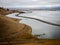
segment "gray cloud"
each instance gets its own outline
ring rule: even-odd
[[[18,7],[21,6],[19,7],[26,5],[60,5],[60,0],[39,0],[35,2],[31,0],[1,0],[0,2],[0,6],[11,7]]]

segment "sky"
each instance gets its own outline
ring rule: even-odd
[[[43,6],[41,7],[45,6],[49,7],[54,6],[60,6],[60,0],[0,0],[0,6],[5,7],[36,7]]]

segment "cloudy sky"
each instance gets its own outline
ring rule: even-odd
[[[7,7],[35,7],[42,6],[46,6],[50,7],[51,6],[55,6],[59,5],[60,7],[60,0],[0,0],[0,6]]]

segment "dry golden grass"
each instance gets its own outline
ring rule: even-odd
[[[13,18],[7,17],[19,23],[20,19],[21,21],[22,19]]]
[[[2,7],[0,7],[0,14],[5,15],[13,13],[24,13],[24,12],[16,10],[12,10],[6,9]]]
[[[20,44],[23,45],[60,45],[60,40],[55,40],[53,39],[47,40],[43,39],[45,40],[41,40],[37,41],[39,40],[29,41],[26,43]],[[21,45],[18,43],[14,43],[16,44],[11,44],[14,45]]]
[[[5,16],[5,15],[13,13],[25,13],[17,10],[9,10],[8,8],[8,10],[2,7],[0,7],[0,14]],[[7,17],[9,18],[18,22],[19,22],[19,19]],[[20,20],[21,20],[21,19],[20,18]]]
[[[12,13],[12,11],[9,11],[1,7],[0,8],[0,14],[4,15]]]
[[[32,29],[31,28],[31,27],[28,26],[24,24],[19,23],[5,16],[1,15],[0,16],[0,37],[8,37],[14,34],[19,32],[23,32],[24,29],[24,32],[27,32]],[[23,34],[25,33],[20,33]],[[28,28],[27,29],[27,27],[28,27]],[[26,30],[27,31],[25,31],[25,30]],[[19,35],[20,35],[20,34],[19,33]]]

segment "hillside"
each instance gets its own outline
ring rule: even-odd
[[[6,9],[2,7],[0,7],[0,14],[5,15],[13,13],[24,13],[26,12],[16,10],[12,10]]]
[[[0,7],[0,14],[4,15],[12,13],[12,11],[10,11],[4,8]]]
[[[0,15],[0,38],[4,38],[8,37],[6,38],[10,37],[11,35],[16,35],[18,33],[25,34],[20,32],[25,32],[29,33],[27,32],[31,33],[30,30],[31,32],[31,27],[28,26],[24,24],[21,24],[9,18],[2,15]],[[15,36],[12,36],[13,37]],[[0,41],[1,41],[1,40],[0,39]]]

